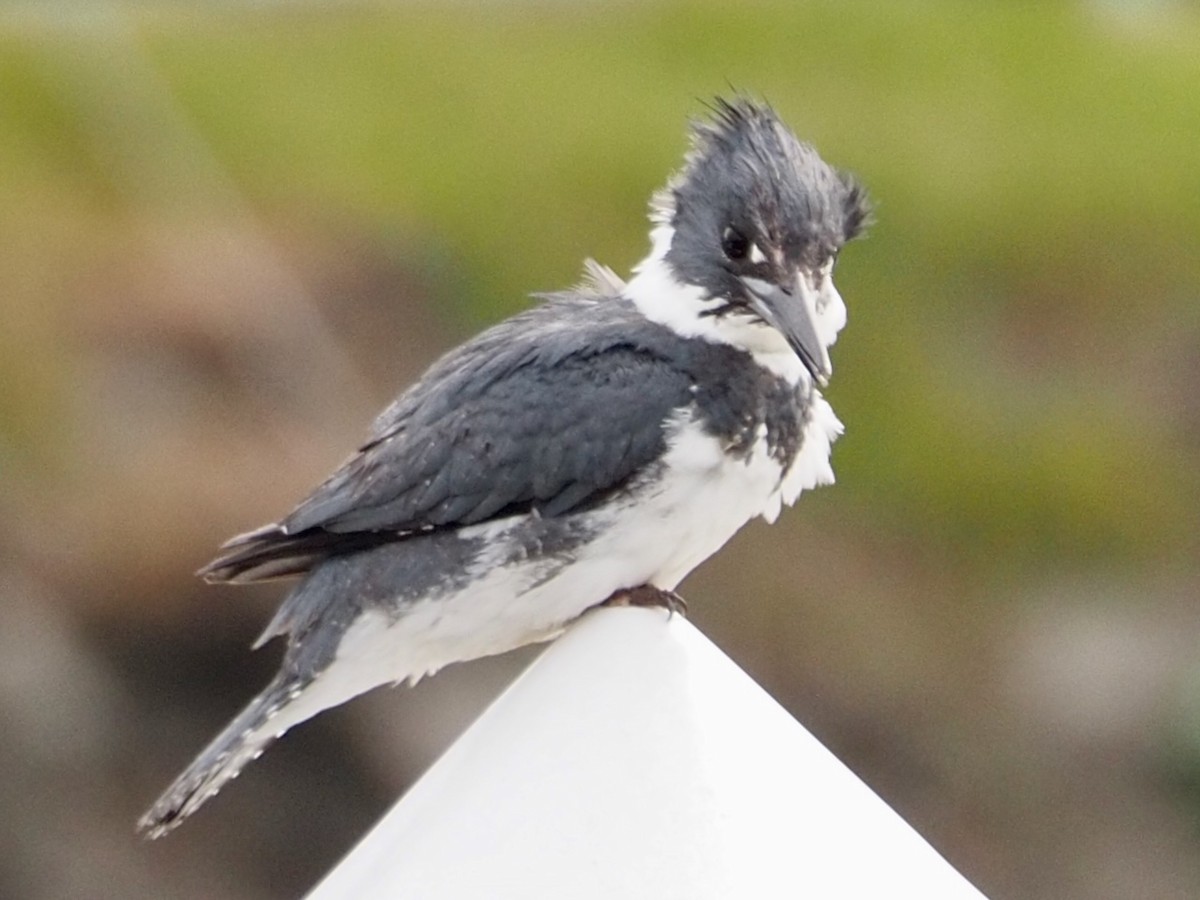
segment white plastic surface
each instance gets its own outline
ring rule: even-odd
[[[656,609],[614,608],[592,612],[549,648],[469,729],[325,880],[309,896],[311,900],[544,900],[621,900],[920,897],[924,900],[980,900],[981,894],[738,667],[682,617]]]

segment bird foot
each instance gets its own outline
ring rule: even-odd
[[[686,617],[688,610],[687,603],[677,592],[648,585],[642,585],[637,587],[617,591],[599,605],[611,607],[628,606],[665,608],[671,616],[678,613]]]

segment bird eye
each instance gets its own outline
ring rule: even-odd
[[[739,261],[746,257],[750,246],[749,240],[738,230],[731,226],[726,228],[722,237],[722,250],[730,260]]]

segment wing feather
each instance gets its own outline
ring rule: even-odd
[[[624,300],[558,297],[495,327],[442,359],[376,421],[370,440],[281,522],[233,539],[201,573],[211,581],[243,581],[305,572],[322,559],[430,530],[467,525],[534,510],[545,516],[559,516],[598,500],[621,487],[665,450],[665,425],[672,412],[688,402],[692,380],[662,352],[661,327],[645,321]]]

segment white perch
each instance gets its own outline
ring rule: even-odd
[[[920,897],[924,900],[978,900],[983,896],[890,808],[686,619],[656,609],[614,608],[590,613],[552,646],[496,701],[313,892],[308,900],[552,900],[621,900]]]

